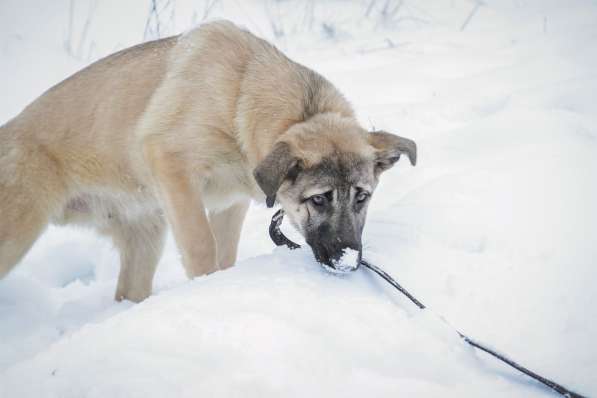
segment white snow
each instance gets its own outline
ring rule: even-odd
[[[349,272],[354,271],[358,269],[359,263],[359,251],[348,248],[344,249],[343,253],[340,258],[333,262],[333,267],[327,266],[326,264],[322,264],[326,270],[332,273],[340,273],[340,274]]]
[[[209,17],[227,17],[274,41],[291,57],[321,72],[340,88],[353,103],[364,126],[387,130],[414,139],[419,147],[419,163],[414,169],[404,160],[385,174],[372,200],[364,236],[363,256],[386,270],[434,311],[421,311],[365,269],[338,277],[327,273],[315,262],[308,246],[296,251],[273,247],[267,233],[271,210],[253,205],[243,232],[238,264],[231,269],[187,282],[171,238],[155,279],[155,295],[139,305],[113,302],[119,257],[110,244],[86,230],[50,227],[16,270],[0,282],[0,397],[324,396],[363,397],[552,397],[557,395],[462,343],[454,331],[435,314],[440,314],[462,332],[500,350],[535,371],[589,396],[597,396],[597,288],[597,207],[597,5],[594,1],[485,0],[462,32],[460,28],[476,3],[466,0],[420,2],[405,0],[393,16],[383,13],[384,1],[277,2],[220,0]],[[99,57],[142,40],[148,6],[142,2],[98,1],[85,36],[85,19],[92,1],[75,1],[74,38],[75,57],[65,54],[69,1],[0,1],[0,123],[6,122],[44,90]],[[164,25],[170,32],[184,31],[204,14],[202,3],[180,0]],[[365,12],[369,3],[375,5],[367,17]]]

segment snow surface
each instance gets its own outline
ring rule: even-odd
[[[155,278],[155,295],[141,304],[113,302],[119,258],[109,243],[84,230],[51,227],[15,271],[0,282],[0,397],[324,396],[427,397],[548,397],[557,395],[464,345],[450,327],[433,314],[441,314],[464,333],[501,350],[532,369],[588,396],[597,396],[597,288],[597,207],[597,4],[593,1],[485,0],[462,32],[461,28],[475,3],[463,0],[424,2],[405,1],[392,17],[384,17],[382,0],[365,17],[367,2],[317,1],[312,13],[307,3],[220,0],[211,17],[228,17],[273,40],[293,58],[323,73],[351,99],[363,124],[407,136],[418,142],[420,163],[414,169],[405,161],[386,173],[372,200],[364,238],[364,257],[387,270],[435,312],[420,311],[364,269],[342,276],[331,275],[316,264],[309,249],[274,249],[266,234],[271,210],[253,205],[244,228],[237,266],[190,282],[186,280],[171,238]],[[100,56],[141,41],[148,8],[140,2],[98,1],[85,35],[85,18],[93,1],[77,1],[74,16],[74,56],[65,54],[69,1],[0,1],[0,123],[10,119],[44,90]],[[168,28],[173,32],[185,30],[203,14],[203,3],[178,0]]]

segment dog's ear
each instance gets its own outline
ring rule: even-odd
[[[291,149],[289,144],[285,142],[279,142],[274,145],[272,150],[258,165],[253,172],[256,181],[266,196],[266,203],[268,207],[273,207],[278,189],[287,178],[295,178],[300,169],[299,165],[298,158],[292,155]]]
[[[368,134],[368,139],[369,143],[375,150],[376,173],[379,173],[392,167],[400,158],[401,154],[406,154],[414,167],[417,161],[417,147],[415,142],[409,139],[382,131],[376,131]]]

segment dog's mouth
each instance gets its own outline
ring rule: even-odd
[[[344,251],[341,257],[334,264],[335,268],[343,272],[351,272],[357,270],[359,267],[361,262],[362,254],[360,250],[358,251],[347,247]]]
[[[316,257],[317,260],[323,268],[327,271],[331,273],[338,274],[343,274],[352,272],[358,270],[361,260],[361,252],[353,249],[348,248],[344,249],[342,253],[337,259],[329,261],[322,261]]]

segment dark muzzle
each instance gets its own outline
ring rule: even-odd
[[[361,262],[361,244],[343,244],[339,242],[335,244],[330,243],[327,245],[320,242],[312,242],[306,241],[312,249],[316,260],[327,270],[334,273],[344,273],[357,270]],[[280,229],[281,224],[284,216],[284,210],[280,209],[273,216],[269,229],[269,233],[272,240],[277,246],[286,246],[291,249],[296,249],[301,246],[292,241],[285,236]],[[332,237],[330,242],[334,242]]]

